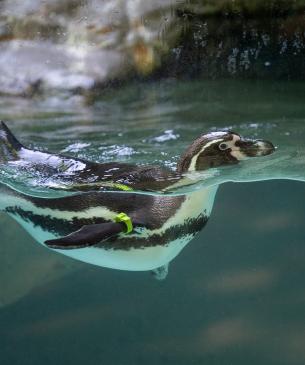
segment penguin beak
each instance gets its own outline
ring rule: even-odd
[[[264,140],[258,140],[242,139],[236,142],[236,146],[239,147],[240,152],[246,156],[247,157],[252,157],[265,156],[270,154],[274,152],[275,148],[271,142]]]

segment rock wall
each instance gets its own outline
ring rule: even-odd
[[[30,96],[47,92],[61,91],[80,92],[136,78],[159,77],[242,77],[293,77],[304,78],[305,18],[305,1],[239,0],[174,1],[170,0],[147,1],[143,0],[47,0],[43,2],[36,0],[1,0],[0,8],[0,93],[5,94]]]
[[[295,78],[305,78],[305,11],[293,12],[284,11],[285,8],[275,8],[279,11],[259,7],[251,12],[249,8],[242,11],[231,10],[221,14],[218,8],[208,16],[204,12],[184,11],[179,16],[184,18],[186,23],[186,30],[179,40],[168,59],[168,66],[165,73],[177,76],[198,76],[210,78],[233,77],[290,79]]]

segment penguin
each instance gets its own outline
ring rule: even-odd
[[[54,198],[32,196],[18,191],[4,184],[0,184],[0,209],[12,217],[40,243],[50,249],[84,262],[108,268],[133,271],[153,271],[157,279],[164,279],[168,270],[168,265],[208,222],[213,206],[218,186],[212,186],[181,195],[144,194],[133,190],[151,190],[169,187],[182,181],[184,173],[195,171],[200,171],[214,167],[235,164],[244,159],[269,155],[274,151],[274,147],[270,141],[245,139],[235,132],[229,131],[215,132],[201,135],[189,146],[181,157],[174,174],[156,166],[146,167],[116,163],[100,164],[70,157],[42,152],[26,148],[16,139],[6,125],[2,122],[0,133],[0,154],[2,164],[14,164],[44,172],[48,176],[55,172],[66,173],[69,179],[76,179],[76,185],[87,185],[87,191],[76,192],[71,195]],[[115,191],[89,190],[93,172],[96,183],[105,182],[124,186]],[[112,173],[104,179],[107,171]]]
[[[180,158],[175,172],[158,166],[144,165],[138,165],[116,162],[99,163],[60,154],[55,154],[27,148],[19,142],[4,122],[0,123],[0,163],[4,162],[20,170],[29,170],[38,174],[40,183],[47,187],[64,190],[77,191],[109,190],[114,191],[167,191],[177,186],[195,184],[194,179],[190,180],[187,176],[188,172],[201,171],[221,166],[236,164],[251,157],[264,156],[274,152],[274,147],[271,142],[260,140],[243,139],[239,134],[231,131],[221,131],[204,134],[195,139]]]

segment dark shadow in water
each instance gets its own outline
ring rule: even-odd
[[[76,270],[60,279],[43,284],[15,303],[3,308],[0,313],[1,365],[96,364],[209,364],[290,364],[305,364],[305,285],[305,248],[304,205],[305,185],[301,183],[277,181],[251,184],[229,184],[222,187],[218,195],[211,220],[200,236],[185,249],[171,265],[168,279],[162,282],[155,281],[148,273],[132,273],[98,268],[81,263],[76,266]],[[44,269],[42,265],[33,275],[44,275]],[[12,274],[17,264],[12,256]]]

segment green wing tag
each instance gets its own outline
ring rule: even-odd
[[[131,219],[127,214],[123,213],[119,213],[115,218],[115,222],[119,223],[121,222],[125,224],[127,229],[128,230],[124,233],[129,233],[133,231],[133,225]]]
[[[126,185],[118,183],[112,183],[114,184],[109,184],[109,185],[114,187],[115,188],[119,190],[128,191],[132,191],[134,190],[130,187]]]

